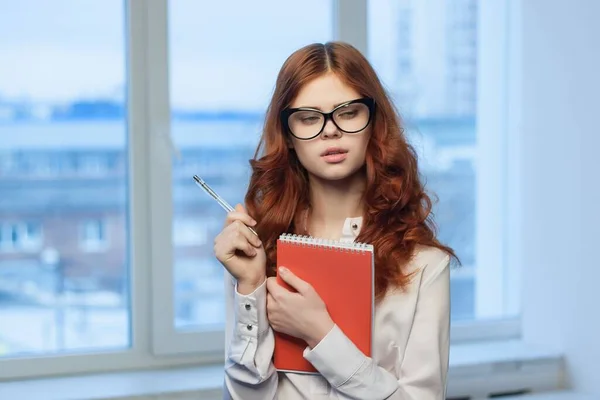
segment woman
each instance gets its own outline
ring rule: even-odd
[[[226,397],[237,399],[406,399],[423,400],[444,399],[449,355],[449,262],[454,253],[435,238],[430,219],[431,202],[419,180],[416,155],[407,142],[394,108],[373,69],[359,51],[347,44],[336,42],[306,46],[291,55],[281,69],[267,114],[262,138],[251,166],[253,171],[245,201],[249,213],[240,204],[227,217],[225,227],[215,240],[215,255],[228,271],[225,382]],[[288,291],[275,282],[276,241],[280,234],[289,232],[345,241],[373,243],[375,250],[376,303],[373,358],[364,355],[335,324],[318,294],[305,282],[284,268],[278,270],[282,278],[299,292]],[[272,364],[274,330],[303,339],[307,344],[304,356],[320,372],[316,375],[277,372]],[[258,231],[258,238],[248,227]]]

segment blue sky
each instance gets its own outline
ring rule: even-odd
[[[171,80],[172,104],[185,108],[263,108],[273,87],[277,72],[285,58],[294,50],[310,42],[332,39],[332,9],[330,0],[304,0],[300,2],[284,2],[275,0],[245,1],[220,1],[172,0],[170,4]],[[39,102],[64,102],[80,97],[97,97],[120,98],[125,77],[125,10],[121,0],[0,0],[0,53],[3,59],[0,63],[0,94],[11,99],[27,98]]]
[[[84,0],[75,1],[65,0],[52,1],[30,0],[0,0],[0,50],[3,60],[0,64],[0,93],[10,97],[25,97],[40,101],[62,101],[79,96],[114,95],[124,78],[124,53],[123,26],[124,12],[119,1],[111,0],[98,1]]]

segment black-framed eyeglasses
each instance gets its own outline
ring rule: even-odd
[[[374,114],[375,103],[373,99],[369,98],[362,98],[346,102],[337,106],[331,111],[327,113],[321,111],[317,109],[304,107],[284,109],[281,113],[281,118],[284,129],[300,140],[310,140],[320,135],[330,119],[339,130],[345,133],[351,134],[360,132],[368,126]]]

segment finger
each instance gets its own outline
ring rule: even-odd
[[[291,292],[286,288],[282,286],[280,282],[277,281],[275,277],[271,277],[271,282],[267,281],[267,288],[268,292],[276,302],[285,301],[286,296],[288,296]]]
[[[230,225],[227,229],[232,231],[232,235],[236,236],[240,235],[244,237],[250,244],[258,248],[263,244],[258,237],[253,233],[250,230],[246,225],[239,221],[235,221],[234,223]]]
[[[288,269],[286,267],[280,266],[278,269],[278,273],[282,280],[293,288],[299,293],[304,294],[311,290],[312,290],[312,286],[307,282],[301,279]]]
[[[244,235],[240,233],[240,234],[234,236],[231,242],[233,246],[232,253],[237,250],[241,251],[249,257],[253,257],[257,255],[257,252],[255,248],[247,239]]]
[[[238,239],[231,239],[233,240],[228,240],[224,243],[220,242],[215,244],[213,250],[215,255],[218,260],[222,262],[226,262],[236,255],[236,251],[240,251],[249,257],[253,257],[257,255],[255,248],[245,241]]]
[[[246,254],[247,256],[252,257],[257,254],[256,249],[249,241],[243,230],[235,226],[227,227],[222,237],[215,245],[215,251],[219,254],[223,254],[225,259],[228,259],[235,255],[238,250]]]
[[[271,294],[267,294],[267,303],[266,301],[267,307],[267,311],[268,313],[272,313],[276,303],[276,301],[272,295]]]
[[[239,221],[248,226],[255,226],[257,222],[244,211],[230,211],[227,215],[225,221],[225,227],[237,221]]]
[[[275,277],[268,277],[267,280],[266,285],[268,293],[268,296],[275,297],[273,296],[276,292],[277,294],[281,289],[280,285],[278,284]]]

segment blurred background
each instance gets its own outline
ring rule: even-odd
[[[230,203],[242,202],[249,178],[249,159],[253,156],[279,68],[290,53],[306,44],[339,39],[351,42],[369,58],[405,121],[408,137],[417,150],[425,186],[439,201],[434,208],[440,239],[454,248],[464,265],[451,274],[453,346],[449,398],[481,399],[490,396],[568,390],[565,399],[577,399],[579,391],[600,400],[590,357],[600,357],[593,339],[600,335],[599,315],[593,307],[598,263],[591,254],[598,232],[599,182],[591,172],[597,168],[598,130],[594,115],[598,108],[600,30],[591,20],[600,16],[600,6],[594,1],[369,0],[241,1],[203,2],[188,0],[53,0],[0,0],[0,395],[21,390],[13,381],[53,375],[67,377],[113,370],[191,366],[200,374],[222,369],[222,334],[225,321],[223,271],[212,253],[213,240],[222,227],[224,211],[193,184],[192,175],[199,174]],[[219,386],[220,374],[197,377],[210,390]],[[210,398],[193,386],[189,398]]]

